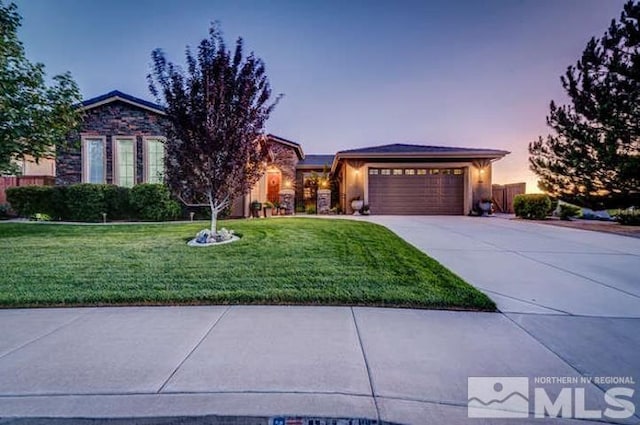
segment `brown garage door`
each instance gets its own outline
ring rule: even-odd
[[[464,214],[464,169],[447,169],[433,168],[429,169],[405,168],[371,168],[368,175],[369,185],[368,197],[371,213],[383,215],[457,215]]]

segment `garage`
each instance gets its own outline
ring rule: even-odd
[[[402,168],[368,168],[368,202],[372,214],[383,215],[459,215],[464,214],[464,168],[418,168],[404,167]]]

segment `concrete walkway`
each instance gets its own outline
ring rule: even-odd
[[[550,419],[467,419],[467,378],[477,376],[578,378],[582,376],[629,377],[640,380],[640,308],[638,290],[640,241],[631,238],[492,219],[452,218],[368,217],[387,226],[492,296],[504,313],[485,313],[346,307],[274,307],[260,306],[158,307],[0,310],[0,417],[149,417],[217,415],[259,416],[298,415],[380,419],[401,424],[505,424],[532,423],[537,424],[590,423],[586,421]],[[572,384],[585,390],[588,409],[606,409],[604,391],[616,384]],[[563,384],[542,385],[553,400],[560,393]],[[640,412],[640,389],[636,383],[633,401]],[[619,423],[640,423],[637,415]]]

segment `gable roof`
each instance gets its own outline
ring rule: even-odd
[[[417,159],[436,158],[494,159],[499,159],[510,153],[509,151],[490,149],[441,146],[396,143],[391,144],[375,146],[346,150],[339,151],[336,155],[332,165],[332,173],[336,169],[340,159],[347,158],[391,158],[404,159],[413,158]]]
[[[300,144],[292,141],[269,133],[267,136],[271,141],[290,147],[294,149],[297,155],[299,160],[303,160],[305,157],[305,155]]]
[[[296,167],[299,168],[321,168],[325,166],[329,167],[332,165],[335,156],[330,154],[308,154],[300,161],[298,163]]]
[[[391,144],[352,149],[339,151],[338,154],[401,154],[455,154],[488,153],[496,155],[505,155],[509,153],[508,151],[489,149],[458,147],[438,146],[428,145],[406,144],[395,143],[397,144]]]
[[[80,105],[80,109],[87,110],[110,103],[117,101],[121,101],[129,104],[162,115],[166,114],[163,106],[133,96],[116,90],[110,92],[84,101]]]

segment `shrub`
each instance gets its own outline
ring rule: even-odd
[[[559,201],[558,199],[550,199],[550,205],[551,205],[549,210],[547,213],[548,216],[554,215],[558,207]]]
[[[551,202],[549,197],[544,194],[523,194],[515,196],[513,205],[516,216],[526,219],[542,219],[546,218],[547,214],[551,207]]]
[[[39,213],[55,216],[53,209],[54,199],[53,195],[54,191],[52,186],[22,186],[18,187],[11,187],[6,189],[7,201],[11,204],[11,208],[20,216],[25,217],[29,217]]]
[[[621,224],[625,225],[638,226],[640,225],[640,210],[636,209],[632,210],[631,209],[625,210],[619,212],[617,216],[617,221]]]
[[[123,220],[133,218],[135,218],[131,209],[130,200],[131,189],[124,187],[113,185],[105,185],[104,190],[105,205],[108,219],[119,220]]]
[[[306,207],[305,212],[308,214],[316,214],[316,207],[312,205],[310,205]]]
[[[162,221],[176,219],[180,214],[181,209],[179,204],[172,198],[167,187],[161,184],[140,184],[131,189],[130,198],[130,203],[134,216],[143,221]]]
[[[5,203],[1,204],[0,205],[0,219],[6,219],[10,217],[10,213],[11,209],[9,204]]]
[[[67,220],[73,221],[92,222],[103,221],[103,213],[110,217],[105,194],[109,189],[109,185],[84,183],[69,186],[66,190],[66,196]]]
[[[581,212],[581,208],[570,204],[563,203],[559,205],[560,212],[559,215],[562,220],[568,220],[572,217],[574,217],[578,216]]]

